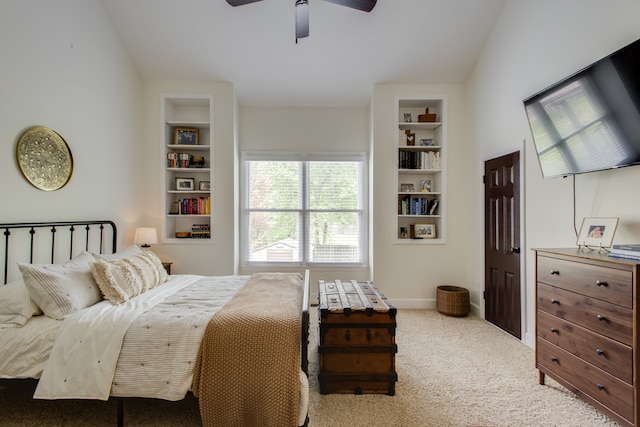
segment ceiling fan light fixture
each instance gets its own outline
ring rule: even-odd
[[[296,0],[295,6],[296,16],[296,43],[297,39],[307,37],[309,36],[309,7],[308,0]]]
[[[295,9],[296,19],[295,23],[296,39],[296,44],[300,38],[309,37],[309,0],[295,0]],[[369,12],[375,7],[377,0],[325,0],[329,2],[354,9]],[[226,0],[228,4],[234,7],[254,3],[262,0]]]

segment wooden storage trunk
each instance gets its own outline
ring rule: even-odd
[[[343,281],[327,282],[320,280],[319,285],[319,380],[321,393],[353,393],[357,394],[372,393],[394,395],[397,376],[395,369],[395,356],[398,347],[395,342],[396,320],[397,311],[371,282]]]

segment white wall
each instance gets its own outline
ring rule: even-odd
[[[302,108],[256,107],[240,107],[239,120],[239,151],[319,152],[369,152],[371,135],[369,108],[322,108],[318,107]],[[371,280],[370,267],[366,268],[349,268],[345,269],[315,268],[310,272],[311,294],[313,300],[315,300],[318,279],[332,280]],[[245,268],[241,272],[250,274],[253,270]]]
[[[471,290],[471,298],[474,305],[478,305],[479,295],[474,291],[479,285],[466,268],[473,250],[468,243],[471,227],[479,213],[471,209],[471,192],[480,177],[471,173],[473,163],[472,148],[467,132],[465,87],[461,85],[387,85],[375,85],[373,95],[373,129],[374,135],[373,158],[373,219],[374,279],[377,287],[398,307],[435,307],[436,287],[442,285],[462,286]],[[447,151],[446,174],[447,179],[446,232],[446,244],[418,245],[407,243],[396,243],[393,238],[396,234],[397,191],[395,187],[397,170],[397,149],[395,136],[397,132],[397,117],[394,109],[396,97],[419,97],[430,98],[447,97],[448,111],[443,112],[447,128]]]
[[[526,341],[531,345],[534,332],[533,306],[534,270],[532,247],[574,247],[575,242],[571,178],[542,179],[522,104],[523,99],[633,41],[640,38],[640,2],[633,0],[619,0],[604,2],[597,0],[509,0],[469,81],[469,113],[475,150],[474,174],[481,177],[484,160],[525,147],[521,159],[524,164],[523,186],[524,206],[523,254],[526,265],[523,277],[526,287]],[[639,242],[640,238],[639,200],[631,196],[640,176],[640,166],[576,176],[576,221],[579,228],[583,217],[620,216],[620,223],[614,242]],[[483,254],[482,222],[483,190],[477,181],[472,203],[480,214],[474,219],[473,245],[477,254]],[[468,268],[482,278],[483,258],[477,255]]]
[[[0,222],[57,220],[114,219],[120,228],[119,247],[131,243],[134,229],[131,225],[137,218],[136,182],[141,176],[137,163],[142,154],[139,143],[142,135],[141,118],[141,83],[138,75],[106,16],[100,3],[94,0],[58,0],[54,2],[26,0],[14,1],[3,0],[0,4],[0,138],[0,175],[2,182],[0,189]],[[63,136],[71,150],[74,160],[74,170],[70,182],[59,191],[47,192],[35,188],[24,179],[15,160],[16,143],[23,131],[34,125],[50,127]]]

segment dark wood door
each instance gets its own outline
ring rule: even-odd
[[[486,161],[484,175],[485,201],[485,319],[518,338],[521,338],[521,301],[520,246],[520,182],[519,153],[515,152],[504,156]]]

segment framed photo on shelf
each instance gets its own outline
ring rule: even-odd
[[[592,246],[596,247],[605,248],[611,247],[617,226],[619,218],[615,217],[584,217],[582,223],[579,236],[576,244],[581,247],[588,247]]]
[[[176,186],[176,190],[181,191],[194,191],[195,187],[195,179],[193,178],[175,178]]]
[[[174,145],[199,145],[199,129],[195,128],[184,128],[175,128],[174,133]]]
[[[403,116],[404,122],[407,123],[411,123],[412,121],[412,114],[410,113],[404,113]]]
[[[200,181],[199,184],[199,190],[202,191],[210,191],[210,181]]]
[[[431,192],[432,190],[432,180],[430,179],[425,179],[427,180],[422,180],[420,186],[420,191],[423,192]]]
[[[411,225],[411,239],[431,239],[436,238],[436,229],[435,224],[431,223],[416,223]]]
[[[400,186],[400,192],[413,192],[415,191],[413,183],[401,183]]]

